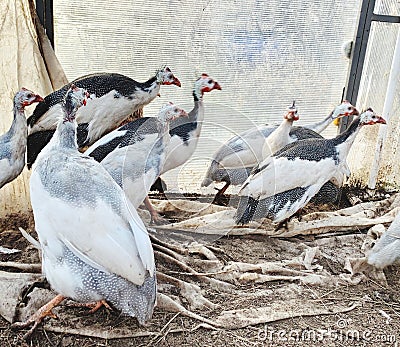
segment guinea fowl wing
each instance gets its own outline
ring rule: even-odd
[[[316,182],[323,181],[321,185],[330,179],[337,169],[335,162],[335,158],[336,154],[327,146],[323,145],[325,140],[313,139],[303,140],[287,145],[280,151],[273,156],[265,159],[252,173],[243,185],[239,193],[242,196],[250,196],[256,199],[266,198],[273,195],[299,187],[307,187],[317,183]]]
[[[113,90],[118,90],[118,93],[123,96],[127,96],[134,91],[134,87],[139,87],[140,83],[124,75],[112,73],[99,73],[97,74],[92,74],[83,76],[71,82],[54,92],[45,97],[44,100],[37,105],[32,115],[27,120],[29,126],[31,127],[52,107],[62,102],[62,100],[72,84],[76,85],[77,87],[86,89],[91,94],[95,93],[96,97],[98,98],[108,93]]]

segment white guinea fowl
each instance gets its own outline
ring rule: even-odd
[[[294,121],[299,120],[298,112],[295,106],[294,100],[292,106],[290,106],[285,114],[281,123],[265,140],[262,150],[263,159],[273,154],[282,148],[289,143],[293,141],[290,136],[290,131],[292,127]]]
[[[136,317],[139,323],[143,324],[151,317],[156,298],[156,281],[153,249],[145,227],[131,203],[127,200],[125,194],[101,164],[77,150],[75,113],[78,107],[85,102],[85,91],[72,85],[63,104],[63,116],[52,139],[39,155],[33,169],[30,181],[31,197],[36,229],[42,249],[42,269],[52,288],[60,294],[24,323],[19,323],[17,327],[24,327],[32,323],[36,325],[47,315],[51,315],[51,309],[66,297],[83,303],[108,301],[124,314]]]
[[[275,222],[282,222],[290,217],[307,204],[314,195],[320,190],[323,185],[340,172],[346,164],[346,157],[357,134],[362,126],[380,123],[386,124],[384,119],[374,113],[372,109],[368,109],[353,121],[347,130],[333,139],[306,139],[291,143],[256,167],[238,192],[241,198],[236,216],[237,223],[244,224],[256,217],[261,217],[257,210],[257,206],[262,202],[263,208],[268,207],[264,216],[270,218]]]
[[[12,124],[9,130],[4,134],[0,136],[0,188],[12,181],[21,173],[25,165],[25,156],[27,141],[27,125],[25,115],[25,107],[37,102],[43,101],[42,97],[23,87],[20,91],[15,94],[13,101],[13,113],[14,115]]]
[[[145,82],[138,82],[124,75],[113,73],[100,73],[83,76],[71,82],[78,87],[84,88],[91,94],[91,98],[85,107],[78,110],[76,118],[78,124],[77,139],[79,148],[92,144],[102,136],[119,126],[127,117],[153,100],[159,95],[161,85],[173,85],[181,86],[180,82],[167,66],[158,70],[155,75]],[[57,123],[57,118],[61,111],[61,103],[71,84],[67,84],[60,89],[48,95],[35,109],[32,116],[28,118],[29,129],[27,158],[28,168],[32,165],[38,154],[51,138]]]
[[[261,125],[246,131],[233,137],[225,143],[217,150],[213,156],[205,177],[201,185],[208,186],[213,182],[226,182],[225,186],[221,189],[219,195],[226,191],[230,184],[235,185],[242,185],[249,175],[253,167],[260,163],[263,158],[263,154],[262,150],[266,139],[273,133],[277,126],[265,125]],[[320,137],[318,134],[324,130],[335,119],[340,117],[353,115],[356,111],[355,107],[345,100],[339,105],[325,118],[322,121],[301,127],[293,126],[290,132],[290,142],[296,141],[302,139]]]
[[[106,135],[91,146],[85,153],[101,163],[123,190],[135,208],[142,204],[147,195],[150,188],[160,174],[161,169],[165,162],[166,150],[171,137],[169,133],[169,125],[171,121],[179,117],[187,117],[188,115],[185,111],[171,102],[161,108],[157,117],[144,117],[128,123]],[[152,221],[158,222],[159,216],[147,199],[145,202],[152,216]]]
[[[382,269],[388,266],[399,262],[400,258],[400,213],[398,213],[392,223],[387,230],[386,230],[368,253],[367,260],[369,264],[374,266],[379,269]]]

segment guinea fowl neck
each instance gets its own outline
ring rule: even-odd
[[[308,125],[304,126],[306,127],[309,129],[310,129],[317,133],[320,133],[326,129],[332,121],[333,120],[332,115],[333,117],[333,110],[329,115],[322,120],[318,122]]]
[[[162,83],[158,81],[156,76],[154,76],[147,81],[141,84],[140,88],[143,92],[147,93],[147,95],[143,100],[142,104],[144,105],[148,103],[154,98],[156,97],[159,92],[161,84]]]
[[[148,80],[146,82],[142,83],[142,89],[148,89],[152,87],[156,87],[155,86],[160,84],[161,83],[157,82],[157,78],[158,77],[154,76],[152,77]]]
[[[64,116],[62,120],[58,122],[57,129],[55,135],[57,139],[58,145],[60,148],[71,149],[78,149],[76,134],[77,130],[77,124],[75,120],[76,112],[77,112],[77,108],[70,108],[70,106],[63,106]],[[66,111],[69,109],[71,109],[71,112]]]
[[[349,146],[351,146],[361,126],[360,121],[360,117],[357,117],[344,132],[339,135],[333,139],[332,139],[335,145],[339,145],[345,142],[349,144]]]
[[[12,136],[20,129],[24,129],[27,128],[27,124],[25,116],[25,111],[23,106],[14,104],[14,111],[13,109],[14,116],[13,121],[10,128],[8,132],[9,135]]]
[[[203,107],[203,98],[201,94],[201,93],[196,92],[194,89],[193,93],[194,101],[194,108],[189,112],[188,117],[189,121],[192,122],[200,121],[203,119],[199,119],[202,113],[201,111]],[[199,98],[199,93],[200,95],[200,97]]]
[[[169,121],[168,121],[164,119],[160,119],[160,117],[157,121],[158,138],[163,138],[167,135],[169,135]]]

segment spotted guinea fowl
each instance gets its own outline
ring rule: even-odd
[[[278,126],[262,125],[248,130],[240,134],[233,137],[221,146],[213,156],[212,160],[201,186],[209,186],[213,181],[218,182],[226,182],[225,186],[221,189],[218,195],[223,194],[230,185],[240,185],[244,183],[253,168],[263,159],[262,150],[265,140]],[[320,137],[318,133],[323,131],[333,120],[340,117],[354,115],[356,111],[355,107],[345,100],[332,111],[326,118],[319,122],[301,127],[293,126],[290,132],[290,142],[296,141],[302,139]]]
[[[161,85],[181,85],[179,80],[173,74],[169,68],[165,67],[157,71],[155,75],[143,84],[123,75],[114,73],[102,73],[87,75],[70,82],[81,88],[85,88],[91,94],[91,98],[85,107],[78,110],[77,115],[77,141],[80,148],[91,144],[104,135],[119,126],[128,116],[152,101],[159,93]],[[38,154],[49,141],[53,135],[57,122],[57,117],[60,113],[61,103],[66,92],[71,84],[67,85],[45,97],[44,101],[38,104],[31,117],[28,118],[29,132],[28,141],[27,160],[28,168],[33,164]]]
[[[13,111],[14,115],[12,124],[9,130],[4,134],[0,136],[0,188],[15,179],[22,171],[25,165],[25,155],[27,140],[27,127],[25,115],[25,107],[37,102],[43,101],[42,97],[23,87],[20,91],[15,94],[13,102]]]
[[[219,83],[206,74],[204,73],[195,81],[193,91],[194,105],[193,109],[190,111],[187,118],[179,118],[171,123],[170,128],[171,142],[168,144],[166,161],[161,171],[162,174],[183,164],[192,156],[197,146],[204,118],[204,106],[203,99],[204,93],[222,89]]]
[[[200,134],[204,117],[204,108],[203,99],[204,93],[222,89],[218,82],[217,82],[204,73],[195,81],[193,91],[194,105],[193,109],[189,112],[188,119],[184,119],[180,118],[173,122],[172,122],[170,131],[171,139],[167,149],[167,155],[165,163],[160,174],[162,174],[183,164],[191,157],[196,149]],[[162,219],[158,216],[158,220]],[[149,205],[151,203],[147,200]]]
[[[157,178],[165,161],[166,148],[170,140],[169,127],[169,122],[179,117],[186,117],[189,115],[182,109],[170,102],[161,108],[157,117],[144,117],[128,123],[104,136],[104,137],[94,143],[85,153],[100,162],[124,191],[135,208],[139,207],[146,197],[151,186]],[[151,214],[153,222],[157,223],[159,216],[146,198],[145,203]]]
[[[124,193],[100,163],[78,151],[76,140],[76,126],[75,117],[78,106],[85,102],[85,91],[72,85],[65,98],[63,105],[64,114],[50,142],[40,153],[34,166],[30,181],[31,198],[35,224],[42,250],[42,269],[51,286],[58,294],[54,299],[40,309],[24,323],[16,323],[14,327],[22,328],[34,323],[33,330],[44,317],[53,315],[51,309],[67,297],[82,303],[96,303],[95,309],[108,302],[125,314],[136,318],[141,325],[151,317],[156,298],[156,284],[154,255],[149,237],[145,228],[135,209],[126,198]]]
[[[343,172],[347,155],[356,136],[362,126],[380,123],[387,124],[383,118],[375,114],[372,109],[368,109],[353,121],[347,130],[333,139],[306,139],[287,145],[280,151],[267,159],[254,169],[239,191],[240,200],[235,220],[239,224],[244,224],[256,218],[267,217],[278,223],[285,221],[306,205],[310,200],[321,188],[327,182],[338,173]]]
[[[379,269],[382,269],[388,266],[399,262],[400,256],[400,213],[398,213],[392,223],[389,227],[382,235],[373,247],[368,253],[367,258],[368,263],[374,266]]]

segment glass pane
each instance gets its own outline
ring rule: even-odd
[[[118,6],[111,6],[108,0],[86,0],[83,7],[80,0],[54,0],[55,28],[55,49],[69,79],[93,72],[108,71],[123,73],[139,81],[147,80],[157,68],[166,63],[182,82],[182,88],[164,86],[161,90],[161,97],[144,108],[144,115],[155,115],[164,102],[172,101],[190,110],[193,104],[191,91],[195,80],[204,71],[221,83],[222,91],[214,91],[204,97],[206,111],[204,124],[196,153],[185,167],[172,174],[171,185],[177,181],[184,190],[198,191],[202,179],[211,156],[220,145],[234,134],[267,122],[281,122],[285,108],[295,99],[300,117],[299,125],[323,119],[340,102],[343,88],[346,82],[349,60],[343,55],[342,45],[353,39],[361,0],[327,0],[310,2],[305,0],[239,1],[177,1],[118,1]],[[323,134],[329,137],[335,136],[337,129],[333,124]]]

